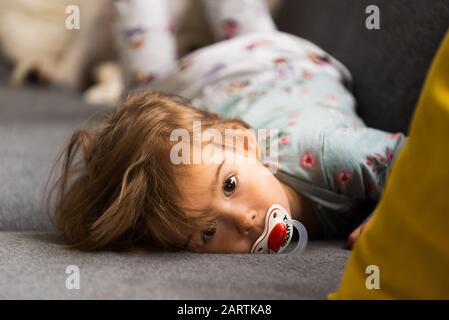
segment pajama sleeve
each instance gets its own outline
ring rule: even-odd
[[[345,128],[333,130],[324,135],[323,152],[323,166],[326,182],[330,189],[358,201],[371,200],[378,201],[383,191],[393,163],[402,146],[406,139],[403,134],[398,133],[393,134],[370,128],[363,127],[355,129]]]

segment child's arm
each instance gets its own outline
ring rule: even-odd
[[[347,242],[348,246],[352,248],[360,236],[364,228],[370,223],[372,214],[368,218],[355,229],[354,229],[348,237]]]
[[[127,83],[135,88],[147,86],[151,86],[151,82],[161,77],[176,64],[176,44],[174,35],[172,22],[170,18],[167,0],[115,0],[114,4],[117,10],[118,15],[117,32],[117,38],[120,51],[120,55],[126,71]]]
[[[216,40],[219,41],[225,39],[229,39],[244,34],[255,32],[271,32],[277,29],[270,14],[270,10],[265,0],[228,0],[224,1],[216,0],[202,0],[205,14]]]
[[[383,131],[364,127],[355,129],[346,128],[338,129],[326,134],[324,138],[323,155],[323,163],[327,181],[331,189],[354,199],[361,200],[372,199],[370,200],[378,201],[383,191],[388,176],[394,161],[402,146],[406,139],[404,135],[399,133],[393,134]]]
[[[338,129],[325,135],[323,150],[323,163],[327,182],[331,189],[353,199],[361,201],[368,200],[378,201],[383,191],[392,166],[395,159],[406,139],[403,134],[393,134],[378,130],[366,127],[355,129]],[[350,245],[356,241],[366,223],[369,223],[369,216],[361,225],[352,232],[348,240]]]

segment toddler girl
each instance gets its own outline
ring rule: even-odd
[[[153,248],[182,249],[204,252],[248,252],[264,230],[265,213],[272,204],[279,204],[289,212],[292,218],[302,222],[312,238],[345,236],[360,218],[357,214],[366,203],[377,201],[382,193],[390,168],[405,139],[402,134],[393,134],[366,127],[355,111],[355,101],[350,91],[351,75],[344,66],[317,46],[301,38],[277,31],[263,0],[203,0],[202,4],[217,42],[207,47],[199,49],[177,60],[173,29],[164,0],[116,0],[115,4],[119,14],[119,37],[128,80],[133,92],[120,107],[91,128],[75,131],[66,147],[62,174],[57,185],[56,222],[58,228],[72,247],[86,250],[103,249]],[[355,240],[361,227],[351,235]]]

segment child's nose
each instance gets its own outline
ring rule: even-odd
[[[236,215],[237,225],[240,233],[244,235],[248,235],[251,229],[254,227],[257,214],[255,211],[250,211],[246,212],[240,213]]]

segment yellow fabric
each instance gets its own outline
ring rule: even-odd
[[[335,293],[329,295],[329,299],[449,299],[449,32],[442,43],[429,72],[410,127],[409,138],[395,162],[383,196],[369,225],[365,228],[348,261],[339,287]],[[379,267],[380,289],[367,289],[365,282],[372,273],[365,273],[368,265],[375,265]]]

